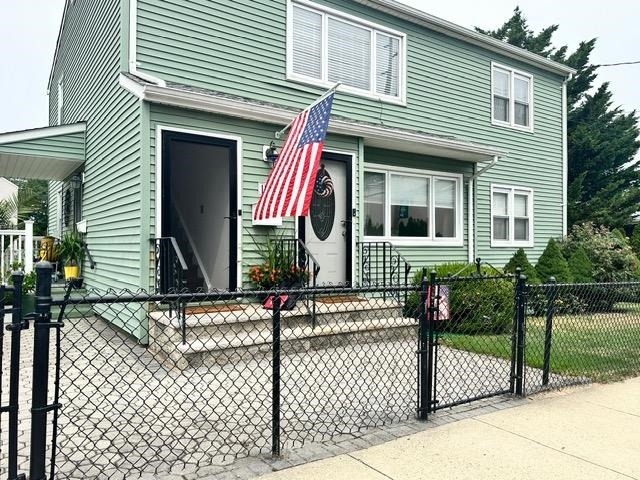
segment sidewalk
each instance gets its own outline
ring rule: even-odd
[[[523,405],[450,423],[373,447],[279,471],[259,478],[263,480],[382,480],[447,479],[640,479],[640,377],[615,384],[596,385],[533,396]]]

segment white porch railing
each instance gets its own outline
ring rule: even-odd
[[[29,273],[33,271],[34,251],[38,251],[38,246],[36,243],[41,239],[33,237],[33,221],[25,221],[25,230],[0,230],[0,245],[2,249],[2,253],[0,256],[0,279],[2,284],[7,284],[10,275],[16,263],[20,263],[25,274]]]

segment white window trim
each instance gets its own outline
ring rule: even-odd
[[[293,9],[294,5],[311,10],[323,15],[322,68],[322,78],[328,78],[327,39],[327,15],[368,30],[372,32],[370,72],[371,80],[371,90],[365,90],[341,84],[339,89],[342,91],[388,103],[406,105],[406,52],[407,38],[405,34],[342,12],[338,10],[320,5],[307,0],[287,0],[287,25],[286,70],[287,80],[314,85],[330,89],[334,84],[330,82],[299,74],[293,73]],[[400,44],[399,73],[399,96],[383,95],[376,93],[376,64],[375,60],[376,32],[399,38]]]
[[[64,98],[64,75],[62,75],[59,80],[57,86],[57,124],[62,125],[63,116]]]
[[[490,84],[491,122],[493,125],[507,127],[527,132],[534,133],[534,106],[533,85],[534,79],[532,74],[497,63],[491,61],[491,80]],[[494,69],[504,70],[509,73],[510,83],[509,112],[509,122],[494,119]],[[523,126],[515,123],[515,109],[514,105],[515,99],[515,90],[514,88],[515,76],[521,76],[527,78],[529,82],[529,126]]]
[[[534,247],[534,190],[530,188],[524,187],[501,185],[492,185],[490,191],[490,229],[491,247]],[[493,196],[495,192],[508,194],[509,240],[498,240],[494,239],[493,230]],[[529,240],[524,241],[520,240],[514,240],[514,231],[515,227],[513,205],[514,207],[514,194],[527,195],[528,199],[529,217]]]
[[[385,197],[384,201],[385,229],[385,234],[381,236],[363,236],[365,242],[386,241],[399,246],[428,246],[459,247],[464,245],[464,236],[463,227],[464,223],[463,198],[463,175],[437,171],[424,170],[401,167],[376,165],[372,166],[366,165],[363,172],[381,173],[385,175]],[[435,232],[435,205],[434,198],[435,192],[433,180],[437,179],[456,180],[456,202],[455,207],[456,219],[455,223],[456,237],[449,238],[435,237],[428,238],[418,237],[398,237],[390,235],[391,215],[390,203],[391,195],[388,177],[393,174],[399,174],[430,179],[429,192],[429,232]]]

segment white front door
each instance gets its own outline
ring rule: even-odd
[[[320,265],[320,271],[316,281],[317,285],[328,284],[343,284],[348,281],[348,249],[351,248],[350,241],[350,234],[351,218],[347,218],[348,209],[348,187],[347,162],[329,160],[323,158],[314,188],[310,211],[304,222],[305,228],[304,237],[307,247]]]

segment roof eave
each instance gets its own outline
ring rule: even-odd
[[[482,47],[541,68],[567,77],[576,73],[575,69],[520,48],[445,20],[409,6],[402,4],[395,0],[352,0],[354,1],[391,15],[428,28],[444,34]]]

